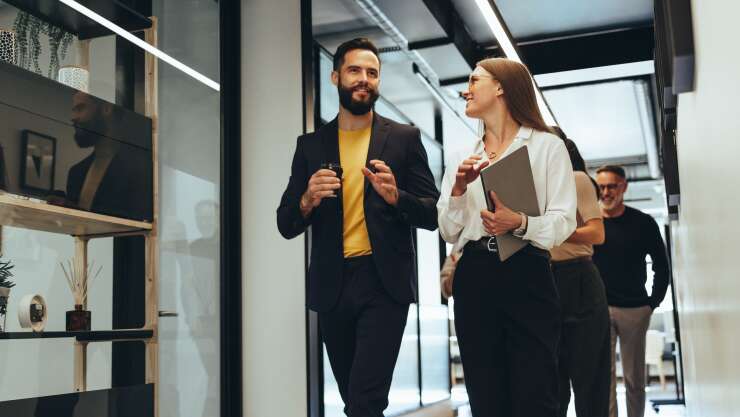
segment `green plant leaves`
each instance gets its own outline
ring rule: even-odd
[[[11,271],[14,267],[10,261],[4,261],[0,260],[0,287],[11,288],[15,286],[13,282],[9,280],[13,275]]]
[[[56,79],[61,60],[65,59],[70,45],[74,39],[73,35],[63,29],[41,20],[21,10],[15,18],[13,29],[16,34],[16,61],[19,66],[25,69],[32,70],[38,74],[42,73],[39,63],[39,59],[42,51],[42,45],[39,37],[42,33],[48,36],[50,51],[50,62],[47,74],[49,78]]]

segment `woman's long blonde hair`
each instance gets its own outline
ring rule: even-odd
[[[501,85],[504,91],[503,97],[513,118],[521,125],[545,132],[552,132],[545,122],[539,109],[533,84],[532,76],[526,66],[518,62],[504,58],[489,58],[481,61],[476,64],[491,74]]]

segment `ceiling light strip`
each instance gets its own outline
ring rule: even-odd
[[[220,91],[220,84],[200,73],[160,50],[151,45],[97,13],[74,0],[58,0],[62,3],[100,24],[161,60],[167,63],[205,85],[216,91]]]
[[[498,14],[495,12],[492,4],[493,0],[475,0],[475,2],[493,33],[496,40],[507,58],[517,62],[522,63],[519,55],[512,41],[508,32]],[[545,121],[549,125],[558,125],[544,98],[534,78],[532,80],[536,95],[539,109]]]
[[[507,58],[521,63],[522,62],[510,38],[501,21],[495,12],[492,6],[489,2],[490,0],[475,0],[475,1],[483,16],[492,31],[494,36],[502,49]]]
[[[643,61],[621,64],[564,71],[544,74],[539,74],[535,76],[538,85],[545,88],[549,87],[609,80],[615,80],[633,77],[652,75],[655,71],[654,60]]]

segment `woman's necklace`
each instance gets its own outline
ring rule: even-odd
[[[486,148],[485,141],[484,144],[484,151],[488,157],[489,161],[493,161],[497,159],[500,155],[500,151],[504,150],[505,151],[511,143],[511,141],[505,141],[501,143],[500,143],[498,147],[496,149],[489,152]]]
[[[495,150],[489,152],[489,151],[485,149],[485,143],[484,146],[484,151],[486,154],[489,160],[492,161],[496,159],[499,155],[498,148]]]

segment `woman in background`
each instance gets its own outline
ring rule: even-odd
[[[593,245],[603,244],[605,238],[604,225],[598,201],[599,191],[593,179],[587,174],[585,163],[575,143],[567,137],[560,128],[552,128],[566,144],[574,172],[577,196],[577,228],[563,244],[550,250],[551,261],[562,309],[562,329],[560,338],[559,363],[560,417],[566,417],[570,399],[571,383],[575,398],[575,409],[578,417],[607,417],[609,410],[611,356],[610,349],[610,329],[609,314],[604,285],[598,270],[592,261]]]

